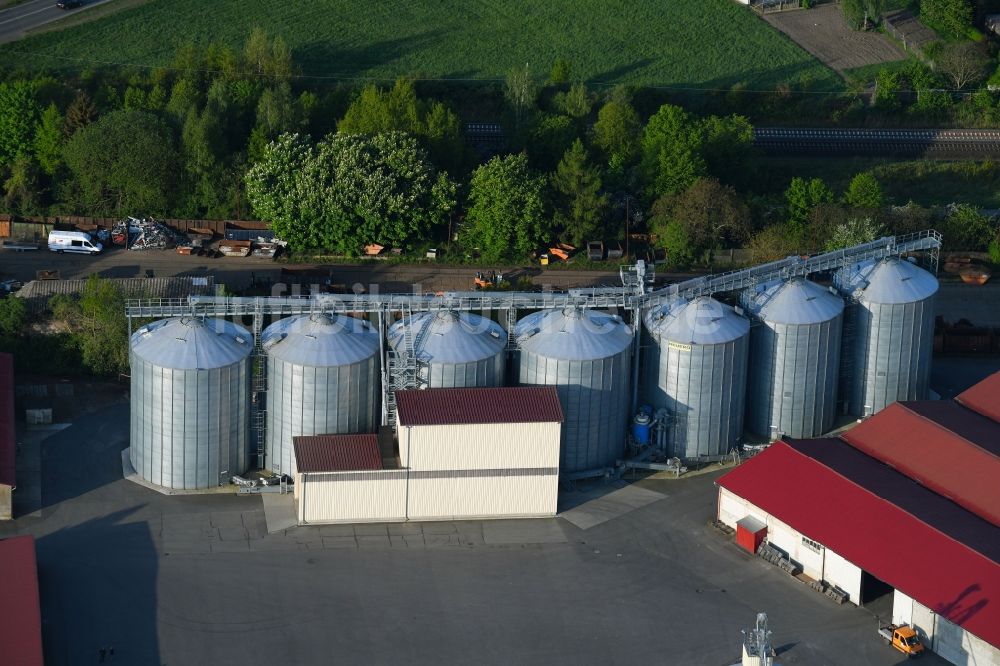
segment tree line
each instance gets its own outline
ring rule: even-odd
[[[255,28],[239,52],[220,45],[181,48],[168,68],[129,74],[125,81],[90,71],[71,81],[45,77],[0,83],[0,171],[6,208],[21,214],[155,215],[207,219],[259,218],[267,221],[295,250],[354,255],[370,243],[412,249],[444,242],[463,255],[491,262],[519,259],[558,240],[579,246],[590,240],[622,241],[629,232],[648,232],[676,266],[704,261],[717,249],[751,244],[771,252],[822,248],[833,239],[907,226],[886,218],[879,183],[868,173],[837,197],[822,182],[792,180],[783,201],[776,202],[753,192],[752,127],[747,115],[697,114],[670,102],[653,104],[624,87],[598,92],[573,79],[571,63],[558,59],[544,78],[527,66],[509,71],[491,116],[501,121],[505,143],[491,156],[477,153],[467,142],[454,100],[436,98],[405,77],[390,85],[316,87],[301,78],[284,41]],[[993,239],[987,232],[957,236],[981,249]],[[877,95],[890,95],[885,81]]]

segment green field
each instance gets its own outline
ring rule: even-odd
[[[780,82],[798,82],[824,89],[840,89],[843,85],[834,73],[734,0],[381,0],[157,0],[136,6],[134,0],[116,0],[108,7],[95,8],[99,18],[84,22],[86,11],[69,20],[69,26],[0,47],[0,66],[31,70],[94,70],[111,63],[154,67],[168,63],[175,48],[189,42],[206,44],[215,39],[238,48],[254,25],[284,37],[305,75],[343,80],[366,78],[390,80],[401,75],[454,79],[500,79],[511,67],[528,62],[538,77],[546,75],[556,57],[570,61],[574,77],[598,83],[709,88],[726,88],[740,81],[754,88],[771,89]],[[121,2],[121,11],[110,11]]]

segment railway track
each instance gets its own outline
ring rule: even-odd
[[[754,144],[767,154],[777,155],[854,156],[920,157],[940,159],[1000,157],[1000,130],[982,129],[921,129],[917,130],[887,129],[774,128],[761,127],[754,130]]]

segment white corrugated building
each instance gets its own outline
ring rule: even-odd
[[[295,438],[296,473],[295,494],[299,524],[320,523],[534,517],[556,515],[562,411],[555,387],[433,389],[396,392],[398,444],[392,455],[380,450],[376,435],[331,435]]]

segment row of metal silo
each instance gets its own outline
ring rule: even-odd
[[[847,414],[865,418],[898,400],[921,399],[927,397],[932,349],[936,277],[910,262],[896,257],[857,263],[837,271],[832,290],[800,278],[762,283],[740,294],[740,312],[706,296],[690,301],[680,298],[649,310],[644,320],[650,339],[644,364],[643,401],[654,409],[668,454],[683,458],[724,455],[738,444],[745,429],[766,439],[814,437],[828,432],[834,424],[838,404],[846,404]]]
[[[249,414],[252,338],[247,330],[226,320],[193,318],[166,319],[137,330],[131,341],[132,389],[131,461],[141,478],[167,488],[192,489],[212,487],[246,470],[249,462]],[[275,473],[294,473],[293,437],[301,435],[374,432],[380,422],[380,340],[377,332],[366,320],[326,313],[285,317],[263,330],[260,342],[267,359],[267,385],[265,466]],[[628,415],[632,331],[618,316],[572,308],[559,311],[542,311],[521,319],[515,331],[519,344],[512,383],[524,385],[557,385],[565,414],[561,471],[569,474],[607,467],[621,456]],[[395,351],[414,354],[420,385],[427,387],[487,387],[505,385],[509,334],[496,322],[472,313],[443,311],[417,314],[397,321],[387,332],[388,343]]]
[[[672,455],[684,458],[724,455],[740,441],[744,428],[764,437],[811,437],[829,431],[836,414],[838,383],[844,376],[850,414],[864,417],[894,401],[926,397],[932,341],[935,277],[906,261],[889,259],[846,267],[835,276],[836,293],[801,278],[759,285],[741,295],[742,312],[708,297],[674,300],[647,311],[644,322],[650,340],[645,357],[642,401],[655,409],[663,444]],[[508,385],[556,385],[564,413],[560,468],[568,476],[605,468],[621,457],[631,406],[633,330],[619,316],[573,307],[532,313],[516,323],[512,376],[507,377],[508,332],[492,320],[472,313],[423,312],[398,321],[386,333],[391,348],[415,355],[420,383],[427,387],[482,387]],[[131,337],[132,374],[131,461],[141,478],[168,488],[207,488],[247,469],[249,462],[249,418],[252,336],[241,326],[219,319],[175,318],[148,324]],[[293,436],[375,431],[380,422],[381,371],[379,334],[367,321],[343,315],[315,314],[283,318],[263,330],[260,342],[267,356],[266,466],[276,473],[294,473]],[[843,296],[849,296],[846,329]]]

